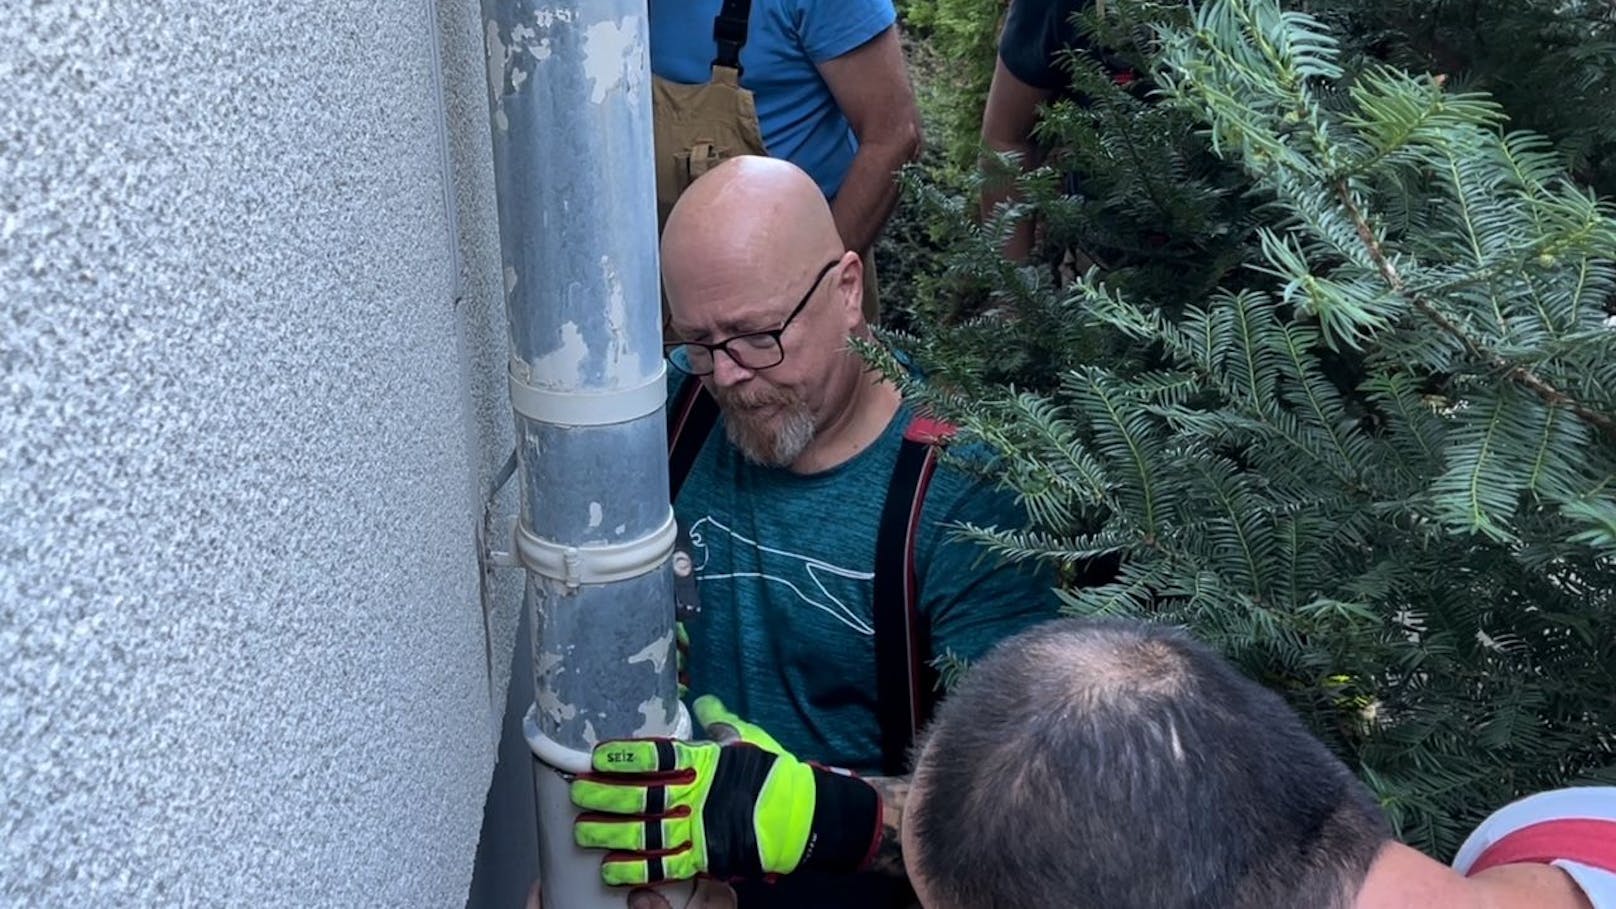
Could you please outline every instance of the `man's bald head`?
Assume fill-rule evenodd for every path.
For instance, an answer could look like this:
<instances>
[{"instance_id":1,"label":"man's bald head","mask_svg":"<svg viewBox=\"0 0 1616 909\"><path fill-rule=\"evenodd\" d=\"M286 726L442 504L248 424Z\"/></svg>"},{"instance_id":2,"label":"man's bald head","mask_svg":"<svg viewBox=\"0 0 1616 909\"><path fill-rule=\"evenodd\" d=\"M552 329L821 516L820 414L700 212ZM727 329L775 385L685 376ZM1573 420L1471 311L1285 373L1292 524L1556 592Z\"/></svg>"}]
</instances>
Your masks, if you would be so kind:
<instances>
[{"instance_id":1,"label":"man's bald head","mask_svg":"<svg viewBox=\"0 0 1616 909\"><path fill-rule=\"evenodd\" d=\"M1068 619L1046 623L1002 642L974 666L940 707L920 750L903 830L906 864L927 909L983 909L990 906L1105 906L1114 909L1198 905L1276 909L1293 906L1346 907L1390 832L1372 797L1277 695L1240 674L1220 656L1176 629L1136 621Z\"/></svg>"},{"instance_id":2,"label":"man's bald head","mask_svg":"<svg viewBox=\"0 0 1616 909\"><path fill-rule=\"evenodd\" d=\"M676 203L665 226L662 244L662 268L672 335L701 357L702 380L725 413L724 428L731 442L749 459L768 466L789 467L812 448L823 427L859 425L865 368L848 339L871 337L862 312L862 261L843 246L827 203L811 178L788 162L758 156L729 159L693 183Z\"/></svg>"},{"instance_id":3,"label":"man's bald head","mask_svg":"<svg viewBox=\"0 0 1616 909\"><path fill-rule=\"evenodd\" d=\"M673 208L664 229L661 248L664 278L670 300L677 310L686 290L699 288L716 276L757 289L768 275L797 278L845 252L828 204L816 183L800 168L784 160L754 156L729 158L691 184Z\"/></svg>"}]
</instances>

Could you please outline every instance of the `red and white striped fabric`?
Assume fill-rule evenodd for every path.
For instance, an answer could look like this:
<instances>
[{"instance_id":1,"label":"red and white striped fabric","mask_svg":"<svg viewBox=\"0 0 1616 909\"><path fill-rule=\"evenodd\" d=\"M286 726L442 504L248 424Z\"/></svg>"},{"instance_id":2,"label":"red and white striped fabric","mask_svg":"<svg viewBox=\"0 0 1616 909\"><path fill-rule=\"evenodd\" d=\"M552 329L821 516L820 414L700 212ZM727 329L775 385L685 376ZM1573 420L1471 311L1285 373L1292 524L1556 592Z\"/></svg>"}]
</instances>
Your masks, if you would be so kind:
<instances>
[{"instance_id":1,"label":"red and white striped fabric","mask_svg":"<svg viewBox=\"0 0 1616 909\"><path fill-rule=\"evenodd\" d=\"M1501 865L1521 862L1550 864L1565 870L1585 893L1594 909L1616 909L1616 787L1576 787L1537 794L1517 801L1495 812L1468 837L1452 865L1467 876Z\"/></svg>"}]
</instances>

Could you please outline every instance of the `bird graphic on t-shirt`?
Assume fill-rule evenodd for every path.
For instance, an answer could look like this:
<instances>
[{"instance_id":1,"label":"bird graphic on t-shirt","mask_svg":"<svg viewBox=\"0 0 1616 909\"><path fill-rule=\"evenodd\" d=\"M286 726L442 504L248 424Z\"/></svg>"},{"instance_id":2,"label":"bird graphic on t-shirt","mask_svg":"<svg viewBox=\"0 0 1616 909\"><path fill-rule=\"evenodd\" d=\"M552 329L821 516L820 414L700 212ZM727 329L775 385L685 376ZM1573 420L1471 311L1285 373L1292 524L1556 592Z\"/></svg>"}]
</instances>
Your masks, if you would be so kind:
<instances>
[{"instance_id":1,"label":"bird graphic on t-shirt","mask_svg":"<svg viewBox=\"0 0 1616 909\"><path fill-rule=\"evenodd\" d=\"M873 629L867 620L855 613L843 599L831 591L830 583L837 580L859 583L873 581L874 571L846 569L821 559L762 544L739 533L709 515L692 523L689 533L698 580L703 582L731 578L756 578L786 587L801 601L830 615L838 621L860 634L873 636ZM709 572L708 565L713 556L713 543L721 546L726 539L732 547L747 547L754 551L759 571ZM739 560L730 558L730 565L738 564Z\"/></svg>"}]
</instances>

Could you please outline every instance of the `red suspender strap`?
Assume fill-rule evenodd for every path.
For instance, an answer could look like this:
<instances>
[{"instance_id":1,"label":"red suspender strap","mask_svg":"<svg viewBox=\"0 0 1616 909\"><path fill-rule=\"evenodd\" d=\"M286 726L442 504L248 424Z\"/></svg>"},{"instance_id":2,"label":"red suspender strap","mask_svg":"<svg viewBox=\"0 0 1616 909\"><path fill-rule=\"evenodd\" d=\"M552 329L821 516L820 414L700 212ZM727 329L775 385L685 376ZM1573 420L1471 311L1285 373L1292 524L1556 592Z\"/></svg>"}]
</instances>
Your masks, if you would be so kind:
<instances>
[{"instance_id":1,"label":"red suspender strap","mask_svg":"<svg viewBox=\"0 0 1616 909\"><path fill-rule=\"evenodd\" d=\"M920 583L915 561L915 554L920 534L921 519L926 493L937 463L938 449L928 444L923 466L915 488L909 519L906 529L904 574L905 586L905 612L908 619L907 656L910 680L911 743L929 718L934 705L937 681L935 668L931 664L932 657L929 630L920 609Z\"/></svg>"},{"instance_id":2,"label":"red suspender strap","mask_svg":"<svg viewBox=\"0 0 1616 909\"><path fill-rule=\"evenodd\" d=\"M1506 834L1483 851L1466 873L1471 876L1490 868L1512 863L1534 863L1545 864L1560 860L1572 861L1616 873L1616 821L1590 818L1564 818L1533 823Z\"/></svg>"},{"instance_id":3,"label":"red suspender strap","mask_svg":"<svg viewBox=\"0 0 1616 909\"><path fill-rule=\"evenodd\" d=\"M904 436L906 440L911 440L930 445L945 444L958 430L951 424L926 416L917 416L906 426Z\"/></svg>"},{"instance_id":4,"label":"red suspender strap","mask_svg":"<svg viewBox=\"0 0 1616 909\"><path fill-rule=\"evenodd\" d=\"M888 487L876 539L873 604L876 659L877 709L882 745L882 774L899 776L906 771L908 749L930 713L935 691L935 671L931 665L929 631L919 607L920 587L915 558L925 494L936 467L938 445L952 435L953 428L936 420L915 417L906 428Z\"/></svg>"}]
</instances>

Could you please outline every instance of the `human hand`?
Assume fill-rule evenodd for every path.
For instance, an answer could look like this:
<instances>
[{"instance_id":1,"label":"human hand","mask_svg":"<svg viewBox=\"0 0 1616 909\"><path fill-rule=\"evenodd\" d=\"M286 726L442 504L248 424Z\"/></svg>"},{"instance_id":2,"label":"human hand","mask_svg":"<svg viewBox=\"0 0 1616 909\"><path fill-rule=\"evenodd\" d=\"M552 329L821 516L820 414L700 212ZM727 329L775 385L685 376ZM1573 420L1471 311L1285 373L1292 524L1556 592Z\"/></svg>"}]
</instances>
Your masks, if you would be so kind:
<instances>
[{"instance_id":1,"label":"human hand","mask_svg":"<svg viewBox=\"0 0 1616 909\"><path fill-rule=\"evenodd\" d=\"M734 892L728 885L709 879L698 879L686 887L658 889L650 888L637 888L629 892L626 898L627 909L737 909L737 898ZM525 909L542 909L541 886L539 881L535 881L530 890Z\"/></svg>"},{"instance_id":2,"label":"human hand","mask_svg":"<svg viewBox=\"0 0 1616 909\"><path fill-rule=\"evenodd\" d=\"M724 879L751 878L790 873L801 868L853 870L865 863L880 839L881 799L864 780L798 760L758 726L741 720L714 697L704 695L694 705L697 720L717 741L689 743L663 738L613 740L596 745L592 755L593 771L570 784L572 802L584 811L574 823L574 839L580 846L610 850L602 862L602 879L612 885L639 885L711 875Z\"/></svg>"},{"instance_id":3,"label":"human hand","mask_svg":"<svg viewBox=\"0 0 1616 909\"><path fill-rule=\"evenodd\" d=\"M661 889L649 888L636 888L628 894L628 909L737 909L737 894L726 884L706 878L693 881L693 886ZM678 906L674 904L682 898Z\"/></svg>"}]
</instances>

